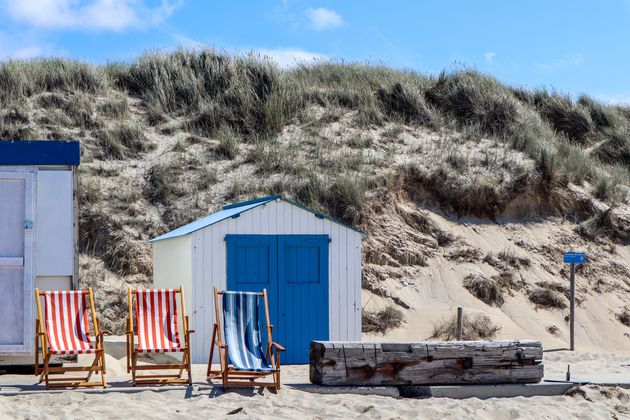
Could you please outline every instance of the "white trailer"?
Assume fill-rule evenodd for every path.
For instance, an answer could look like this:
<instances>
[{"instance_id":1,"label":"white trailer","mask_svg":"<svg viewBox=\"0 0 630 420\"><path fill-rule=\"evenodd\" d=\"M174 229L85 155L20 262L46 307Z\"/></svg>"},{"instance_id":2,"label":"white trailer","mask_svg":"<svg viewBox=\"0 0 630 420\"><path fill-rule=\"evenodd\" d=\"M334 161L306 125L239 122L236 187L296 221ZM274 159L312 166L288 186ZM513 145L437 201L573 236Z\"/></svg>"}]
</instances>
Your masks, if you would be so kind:
<instances>
[{"instance_id":1,"label":"white trailer","mask_svg":"<svg viewBox=\"0 0 630 420\"><path fill-rule=\"evenodd\" d=\"M80 146L78 141L0 141L0 365L32 364L34 348L35 304L34 289L47 290L70 290L78 287L78 238L77 169L80 159Z\"/></svg>"}]
</instances>

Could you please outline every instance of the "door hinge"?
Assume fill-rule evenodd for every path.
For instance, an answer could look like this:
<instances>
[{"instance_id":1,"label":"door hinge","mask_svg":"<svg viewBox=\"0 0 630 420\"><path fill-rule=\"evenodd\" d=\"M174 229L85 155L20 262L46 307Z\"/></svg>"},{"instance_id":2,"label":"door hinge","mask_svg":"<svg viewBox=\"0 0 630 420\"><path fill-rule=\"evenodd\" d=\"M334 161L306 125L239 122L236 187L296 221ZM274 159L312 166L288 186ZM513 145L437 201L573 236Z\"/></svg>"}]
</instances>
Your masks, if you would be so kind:
<instances>
[{"instance_id":1,"label":"door hinge","mask_svg":"<svg viewBox=\"0 0 630 420\"><path fill-rule=\"evenodd\" d=\"M23 224L24 229L33 229L33 221L31 220L25 220Z\"/></svg>"}]
</instances>

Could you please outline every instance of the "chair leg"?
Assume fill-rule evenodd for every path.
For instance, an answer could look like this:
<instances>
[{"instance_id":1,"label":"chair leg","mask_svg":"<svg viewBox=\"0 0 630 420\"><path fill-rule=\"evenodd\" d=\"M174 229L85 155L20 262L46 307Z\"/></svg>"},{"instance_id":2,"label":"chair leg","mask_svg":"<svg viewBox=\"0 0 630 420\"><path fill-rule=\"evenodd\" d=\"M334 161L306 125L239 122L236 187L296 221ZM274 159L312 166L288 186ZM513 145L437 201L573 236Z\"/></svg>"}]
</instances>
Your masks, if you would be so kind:
<instances>
[{"instance_id":1,"label":"chair leg","mask_svg":"<svg viewBox=\"0 0 630 420\"><path fill-rule=\"evenodd\" d=\"M227 390L228 380L228 351L226 346L224 349L224 356L221 364L223 389L225 391Z\"/></svg>"},{"instance_id":2,"label":"chair leg","mask_svg":"<svg viewBox=\"0 0 630 420\"><path fill-rule=\"evenodd\" d=\"M127 373L130 373L130 368L131 350L131 346L129 334L127 334L126 339L126 344L127 368Z\"/></svg>"},{"instance_id":3,"label":"chair leg","mask_svg":"<svg viewBox=\"0 0 630 420\"><path fill-rule=\"evenodd\" d=\"M189 385L192 385L192 379L191 366L191 362L190 349L188 348L185 353L187 360L187 371L188 375Z\"/></svg>"},{"instance_id":4,"label":"chair leg","mask_svg":"<svg viewBox=\"0 0 630 420\"><path fill-rule=\"evenodd\" d=\"M207 377L209 377L211 373L211 369L214 350L217 331L217 324L214 324L210 350L209 354L207 370Z\"/></svg>"},{"instance_id":5,"label":"chair leg","mask_svg":"<svg viewBox=\"0 0 630 420\"><path fill-rule=\"evenodd\" d=\"M49 389L49 360L51 356L51 354L47 354L45 358L44 359L44 366L42 374L43 378L44 377L46 389ZM40 378L40 384L41 382L41 376Z\"/></svg>"},{"instance_id":6,"label":"chair leg","mask_svg":"<svg viewBox=\"0 0 630 420\"><path fill-rule=\"evenodd\" d=\"M101 371L101 381L103 388L107 388L106 375L106 374L105 353L104 348L103 348L100 353L100 357Z\"/></svg>"},{"instance_id":7,"label":"chair leg","mask_svg":"<svg viewBox=\"0 0 630 420\"><path fill-rule=\"evenodd\" d=\"M134 387L137 385L136 380L136 370L137 358L137 354L135 350L132 350L131 367L132 378L132 382Z\"/></svg>"},{"instance_id":8,"label":"chair leg","mask_svg":"<svg viewBox=\"0 0 630 420\"><path fill-rule=\"evenodd\" d=\"M38 376L40 374L39 359L39 323L36 323L35 345L35 356L34 354L35 359L34 370L35 376Z\"/></svg>"}]
</instances>

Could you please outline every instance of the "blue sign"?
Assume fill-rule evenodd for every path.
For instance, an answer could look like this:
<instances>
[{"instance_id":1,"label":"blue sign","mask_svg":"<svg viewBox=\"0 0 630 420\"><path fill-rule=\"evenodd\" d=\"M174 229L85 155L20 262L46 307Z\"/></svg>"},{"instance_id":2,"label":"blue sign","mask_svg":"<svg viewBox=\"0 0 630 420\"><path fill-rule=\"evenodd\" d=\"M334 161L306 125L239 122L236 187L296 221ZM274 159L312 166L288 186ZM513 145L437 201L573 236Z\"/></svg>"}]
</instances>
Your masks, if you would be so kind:
<instances>
[{"instance_id":1,"label":"blue sign","mask_svg":"<svg viewBox=\"0 0 630 420\"><path fill-rule=\"evenodd\" d=\"M563 256L563 262L565 263L582 264L586 261L586 257L585 253L581 252L565 252Z\"/></svg>"}]
</instances>

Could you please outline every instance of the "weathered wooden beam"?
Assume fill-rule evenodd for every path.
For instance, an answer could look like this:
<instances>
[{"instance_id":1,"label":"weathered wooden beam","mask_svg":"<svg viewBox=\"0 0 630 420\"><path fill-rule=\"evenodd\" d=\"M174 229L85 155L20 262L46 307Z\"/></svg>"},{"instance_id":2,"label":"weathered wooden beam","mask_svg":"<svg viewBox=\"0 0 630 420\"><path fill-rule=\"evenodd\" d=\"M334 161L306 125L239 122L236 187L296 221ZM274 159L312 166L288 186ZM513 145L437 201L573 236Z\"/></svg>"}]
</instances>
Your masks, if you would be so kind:
<instances>
[{"instance_id":1,"label":"weathered wooden beam","mask_svg":"<svg viewBox=\"0 0 630 420\"><path fill-rule=\"evenodd\" d=\"M523 340L521 341L473 341L394 343L312 341L310 349L310 379L312 383L323 385L414 385L469 384L531 383L540 382L543 376L542 346L539 341Z\"/></svg>"}]
</instances>

